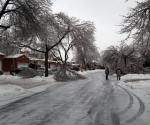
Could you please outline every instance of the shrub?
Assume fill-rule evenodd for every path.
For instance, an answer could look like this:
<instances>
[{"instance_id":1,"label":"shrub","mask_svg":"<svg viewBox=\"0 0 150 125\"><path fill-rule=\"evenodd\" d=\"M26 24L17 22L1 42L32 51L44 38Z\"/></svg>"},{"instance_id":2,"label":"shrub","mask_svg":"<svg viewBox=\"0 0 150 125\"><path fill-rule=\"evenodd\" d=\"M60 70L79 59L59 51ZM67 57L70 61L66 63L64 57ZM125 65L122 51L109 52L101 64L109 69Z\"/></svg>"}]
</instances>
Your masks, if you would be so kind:
<instances>
[{"instance_id":1,"label":"shrub","mask_svg":"<svg viewBox=\"0 0 150 125\"><path fill-rule=\"evenodd\" d=\"M32 78L36 76L38 76L38 72L35 70L24 70L20 72L19 72L18 76L22 77L23 78Z\"/></svg>"}]
</instances>

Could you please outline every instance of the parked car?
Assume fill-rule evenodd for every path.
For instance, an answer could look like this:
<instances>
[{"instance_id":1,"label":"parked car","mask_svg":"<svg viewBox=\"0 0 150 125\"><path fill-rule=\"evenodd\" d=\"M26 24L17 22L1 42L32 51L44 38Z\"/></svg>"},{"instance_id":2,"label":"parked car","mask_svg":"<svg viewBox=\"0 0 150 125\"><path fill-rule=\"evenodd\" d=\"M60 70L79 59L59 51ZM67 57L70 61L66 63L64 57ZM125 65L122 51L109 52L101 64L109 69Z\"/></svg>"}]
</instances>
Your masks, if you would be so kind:
<instances>
[{"instance_id":1,"label":"parked car","mask_svg":"<svg viewBox=\"0 0 150 125\"><path fill-rule=\"evenodd\" d=\"M40 73L44 74L45 72L45 68L43 67L38 67L37 71ZM48 74L53 74L53 71L52 70L48 68Z\"/></svg>"},{"instance_id":2,"label":"parked car","mask_svg":"<svg viewBox=\"0 0 150 125\"><path fill-rule=\"evenodd\" d=\"M39 75L39 74L36 70L30 69L26 70L23 70L18 73L18 76L24 78L32 78Z\"/></svg>"},{"instance_id":3,"label":"parked car","mask_svg":"<svg viewBox=\"0 0 150 125\"><path fill-rule=\"evenodd\" d=\"M145 67L146 72L147 71L150 71L150 67Z\"/></svg>"},{"instance_id":4,"label":"parked car","mask_svg":"<svg viewBox=\"0 0 150 125\"><path fill-rule=\"evenodd\" d=\"M54 72L55 71L57 71L57 67L51 67L50 69Z\"/></svg>"},{"instance_id":5,"label":"parked car","mask_svg":"<svg viewBox=\"0 0 150 125\"><path fill-rule=\"evenodd\" d=\"M78 64L72 64L71 66L71 70L80 71L80 65Z\"/></svg>"},{"instance_id":6,"label":"parked car","mask_svg":"<svg viewBox=\"0 0 150 125\"><path fill-rule=\"evenodd\" d=\"M26 67L20 67L20 68L13 70L11 70L9 74L12 75L16 75L22 71L29 70L34 70L34 69Z\"/></svg>"},{"instance_id":7,"label":"parked car","mask_svg":"<svg viewBox=\"0 0 150 125\"><path fill-rule=\"evenodd\" d=\"M35 64L31 63L29 64L29 68L35 69L35 70L39 67Z\"/></svg>"}]
</instances>

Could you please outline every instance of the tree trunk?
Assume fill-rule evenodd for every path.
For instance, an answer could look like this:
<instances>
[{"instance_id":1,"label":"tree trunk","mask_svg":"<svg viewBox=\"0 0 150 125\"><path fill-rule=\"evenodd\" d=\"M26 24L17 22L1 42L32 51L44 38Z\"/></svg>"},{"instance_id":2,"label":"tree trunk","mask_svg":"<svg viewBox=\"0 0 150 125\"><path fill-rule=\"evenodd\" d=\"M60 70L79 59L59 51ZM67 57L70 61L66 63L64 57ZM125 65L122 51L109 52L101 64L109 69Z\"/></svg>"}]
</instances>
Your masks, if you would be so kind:
<instances>
[{"instance_id":1,"label":"tree trunk","mask_svg":"<svg viewBox=\"0 0 150 125\"><path fill-rule=\"evenodd\" d=\"M125 69L126 67L127 58L124 58L124 59Z\"/></svg>"},{"instance_id":2,"label":"tree trunk","mask_svg":"<svg viewBox=\"0 0 150 125\"><path fill-rule=\"evenodd\" d=\"M48 77L48 51L46 51L45 54L45 77Z\"/></svg>"},{"instance_id":3,"label":"tree trunk","mask_svg":"<svg viewBox=\"0 0 150 125\"><path fill-rule=\"evenodd\" d=\"M87 66L84 61L82 61L82 65L83 65L85 72L87 70L86 67Z\"/></svg>"}]
</instances>

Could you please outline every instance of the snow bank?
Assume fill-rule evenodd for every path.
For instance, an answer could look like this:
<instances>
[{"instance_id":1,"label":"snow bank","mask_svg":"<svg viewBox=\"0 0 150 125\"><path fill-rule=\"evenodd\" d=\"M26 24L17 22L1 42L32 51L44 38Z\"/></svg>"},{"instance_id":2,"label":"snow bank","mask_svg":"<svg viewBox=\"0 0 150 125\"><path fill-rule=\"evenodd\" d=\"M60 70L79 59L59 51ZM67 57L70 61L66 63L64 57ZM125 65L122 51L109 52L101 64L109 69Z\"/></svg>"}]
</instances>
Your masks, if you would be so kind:
<instances>
[{"instance_id":1,"label":"snow bank","mask_svg":"<svg viewBox=\"0 0 150 125\"><path fill-rule=\"evenodd\" d=\"M55 82L54 77L53 79L53 75L49 75L48 77L41 76L43 77L37 76L33 78L26 79L22 79L21 77L9 75L0 75L0 79L1 81L0 83L1 85L2 81L6 81L23 83L26 82L24 83L29 83L38 81L38 82L42 81Z\"/></svg>"},{"instance_id":2,"label":"snow bank","mask_svg":"<svg viewBox=\"0 0 150 125\"><path fill-rule=\"evenodd\" d=\"M3 74L5 75L0 75L0 102L6 100L19 96L23 94L29 94L33 92L40 92L41 89L41 91L47 88L40 87L40 91L38 87L34 87L38 90L31 89L33 90L28 91L30 90L24 89L22 88L16 85L15 85L11 83L24 84L32 84L47 83L54 83L55 81L53 77L53 75L49 75L48 77L41 76L43 77L37 76L33 78L26 79L22 79L21 77L9 75Z\"/></svg>"},{"instance_id":3,"label":"snow bank","mask_svg":"<svg viewBox=\"0 0 150 125\"><path fill-rule=\"evenodd\" d=\"M37 76L33 78L25 79L24 80L24 81L29 82L41 81L45 81L51 83L56 82L54 78L53 79L53 75L49 75L48 77L42 76L43 77Z\"/></svg>"},{"instance_id":4,"label":"snow bank","mask_svg":"<svg viewBox=\"0 0 150 125\"><path fill-rule=\"evenodd\" d=\"M0 80L13 80L20 79L20 77L16 76L9 75L3 74L5 75L0 75Z\"/></svg>"},{"instance_id":5,"label":"snow bank","mask_svg":"<svg viewBox=\"0 0 150 125\"><path fill-rule=\"evenodd\" d=\"M136 94L141 96L142 95L144 94L140 94L144 92L145 94L143 95L150 95L150 74L127 74L129 75L122 76L121 79L122 83L121 81L120 84L125 86L129 88L131 90L135 92ZM127 82L124 82L125 81Z\"/></svg>"},{"instance_id":6,"label":"snow bank","mask_svg":"<svg viewBox=\"0 0 150 125\"><path fill-rule=\"evenodd\" d=\"M82 71L77 72L80 74L84 74L83 75L96 72L103 71L104 73L104 70L101 70L97 69L95 70L89 70L81 72Z\"/></svg>"},{"instance_id":7,"label":"snow bank","mask_svg":"<svg viewBox=\"0 0 150 125\"><path fill-rule=\"evenodd\" d=\"M145 110L142 116L146 123L150 123L150 118L149 120L150 114L150 74L127 74L129 75L122 76L121 80L117 83L121 85L132 92L136 95L143 101L145 106ZM127 81L126 83L123 81Z\"/></svg>"},{"instance_id":8,"label":"snow bank","mask_svg":"<svg viewBox=\"0 0 150 125\"><path fill-rule=\"evenodd\" d=\"M0 101L3 100L5 100L7 98L12 98L18 96L18 95L26 93L28 90L27 90L15 85L11 85L7 84L8 85L1 85L0 88Z\"/></svg>"},{"instance_id":9,"label":"snow bank","mask_svg":"<svg viewBox=\"0 0 150 125\"><path fill-rule=\"evenodd\" d=\"M133 79L150 79L150 74L130 74L122 76L123 81L124 80Z\"/></svg>"}]
</instances>

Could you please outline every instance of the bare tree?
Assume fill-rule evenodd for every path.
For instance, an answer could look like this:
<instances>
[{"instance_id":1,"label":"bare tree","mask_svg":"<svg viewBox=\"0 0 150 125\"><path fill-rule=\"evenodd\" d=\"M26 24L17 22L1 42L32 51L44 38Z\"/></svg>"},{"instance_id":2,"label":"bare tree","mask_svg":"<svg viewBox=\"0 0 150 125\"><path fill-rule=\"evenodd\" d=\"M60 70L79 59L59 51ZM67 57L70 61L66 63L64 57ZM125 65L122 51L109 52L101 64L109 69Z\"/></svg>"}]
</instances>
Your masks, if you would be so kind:
<instances>
[{"instance_id":1,"label":"bare tree","mask_svg":"<svg viewBox=\"0 0 150 125\"><path fill-rule=\"evenodd\" d=\"M132 54L134 53L134 47L129 46L123 42L123 44L122 42L119 48L119 52L122 56L123 58L124 66L126 69L127 65L127 61L128 59L131 55Z\"/></svg>"},{"instance_id":2,"label":"bare tree","mask_svg":"<svg viewBox=\"0 0 150 125\"><path fill-rule=\"evenodd\" d=\"M135 51L133 47L131 46L133 45L128 46L127 44L123 43L121 43L120 46L115 46L117 47L113 46L109 47L103 52L102 56L102 60L103 64L108 65L114 70L118 67L119 67L125 70L126 73L127 71L127 64L128 66L132 59L133 60L135 57L132 55L135 54ZM125 65L122 65L123 64Z\"/></svg>"},{"instance_id":3,"label":"bare tree","mask_svg":"<svg viewBox=\"0 0 150 125\"><path fill-rule=\"evenodd\" d=\"M17 41L15 41L15 44L17 44L21 47L25 47L38 52L46 54L45 55L45 75L47 78L48 74L48 54L50 50L56 46L61 43L61 41L65 38L68 33L75 29L76 25L76 20L69 18L66 14L62 13L57 13L59 14L54 14L43 16L43 18L44 18L42 23L45 28L45 30L39 33L35 37L34 35L30 37L26 40L27 39L21 39Z\"/></svg>"},{"instance_id":4,"label":"bare tree","mask_svg":"<svg viewBox=\"0 0 150 125\"><path fill-rule=\"evenodd\" d=\"M131 73L135 72L134 71L134 66L136 68L136 72L138 72L139 74L140 70L143 70L143 66L145 59L145 57L141 54L139 50L136 50L131 56L129 59L131 63L130 64L131 68L129 69L131 69Z\"/></svg>"},{"instance_id":5,"label":"bare tree","mask_svg":"<svg viewBox=\"0 0 150 125\"><path fill-rule=\"evenodd\" d=\"M87 44L88 43L83 44L85 45L79 44L77 48L76 47L74 54L75 52L75 61L79 63L80 64L82 64L82 67L85 69L83 70L87 70L87 65L89 66L88 68L91 69L91 64L96 61L99 62L100 60L100 55L97 48L92 41L91 43Z\"/></svg>"},{"instance_id":6,"label":"bare tree","mask_svg":"<svg viewBox=\"0 0 150 125\"><path fill-rule=\"evenodd\" d=\"M126 39L132 38L134 43L135 44L136 44L142 48L142 52L146 54L149 50L150 52L150 38L149 40L150 36L150 1L148 0L147 0L143 2L137 2L137 6L134 8L130 9L130 12L126 15L128 16L123 16L124 19L123 20L122 25L121 23L122 28L120 32L121 33L127 33L128 35Z\"/></svg>"},{"instance_id":7,"label":"bare tree","mask_svg":"<svg viewBox=\"0 0 150 125\"><path fill-rule=\"evenodd\" d=\"M81 49L80 48L82 47L81 42L81 41L85 39L85 37L87 34L90 35L88 30L86 29L90 29L92 23L86 22L84 22L82 23L75 28L75 30L71 30L73 31L69 33L65 36L67 37L63 39L62 42L53 49L52 52L54 55L61 63L60 71L59 71L55 74L55 78L58 80L67 80L72 79L81 78L83 77L79 77L81 76L75 72L71 71L67 66L67 62L69 55L68 55L71 50ZM87 41L84 41L84 44L87 44ZM68 73L69 72L71 73Z\"/></svg>"},{"instance_id":8,"label":"bare tree","mask_svg":"<svg viewBox=\"0 0 150 125\"><path fill-rule=\"evenodd\" d=\"M42 27L40 23L42 20L42 15L45 15L49 11L50 13L51 2L48 1L50 0L44 0L40 1L36 0L1 0L0 3L0 34L1 36L4 32L6 38L6 34L13 30L14 32L15 30L17 34L18 32L22 32L18 34L20 35L21 33L22 37L25 37L31 34L36 33L42 30Z\"/></svg>"},{"instance_id":9,"label":"bare tree","mask_svg":"<svg viewBox=\"0 0 150 125\"><path fill-rule=\"evenodd\" d=\"M25 44L24 48L27 45L32 48L31 43L31 41L36 40L37 40L37 36L39 38L41 38L41 34L42 34L48 31L47 30L45 23L47 21L51 21L50 14L51 16L51 9L50 11L51 4L50 0L40 0L42 1L36 0L1 0L0 3L0 44L2 44L5 42L7 42L13 44L17 44L22 46L24 44L20 44L20 42L25 43L24 46ZM47 72L48 74L48 70L47 68Z\"/></svg>"},{"instance_id":10,"label":"bare tree","mask_svg":"<svg viewBox=\"0 0 150 125\"><path fill-rule=\"evenodd\" d=\"M14 54L18 54L19 52L19 47L16 45L11 44L7 42L3 43L1 43L0 48L0 52L4 53L5 55L5 56Z\"/></svg>"},{"instance_id":11,"label":"bare tree","mask_svg":"<svg viewBox=\"0 0 150 125\"><path fill-rule=\"evenodd\" d=\"M61 45L61 42L70 36L71 40L76 41L74 40L78 37L76 36L82 36L80 35L77 34L81 34L83 35L85 28L87 28L87 24L86 22L80 23L81 22L77 19L72 17L72 18L63 13L59 13L57 14L52 14L49 19L46 15L44 24L46 28L44 32L40 34L39 35L38 37L34 37L34 36L29 38L28 40L23 42L23 40L16 41L17 44L22 47L26 47L31 49L32 50L40 52L45 54L45 61L46 71L45 76L48 76L48 52L54 48L56 46ZM65 48L64 46L63 50ZM61 47L63 47L62 45ZM66 55L67 57L67 54Z\"/></svg>"},{"instance_id":12,"label":"bare tree","mask_svg":"<svg viewBox=\"0 0 150 125\"><path fill-rule=\"evenodd\" d=\"M92 22L88 22L88 23L85 30L84 29L83 35L82 35L79 37L77 37L76 41L78 41L78 44L75 45L74 56L75 54L75 61L79 63L80 64L82 64L82 68L83 66L86 71L86 67L87 63L91 63L91 62L99 60L100 56L100 55L97 48L94 43L95 39L94 34L95 28L93 23Z\"/></svg>"},{"instance_id":13,"label":"bare tree","mask_svg":"<svg viewBox=\"0 0 150 125\"><path fill-rule=\"evenodd\" d=\"M107 65L108 66L113 70L114 70L119 66L121 68L120 66L121 62L121 56L118 50L118 47L114 46L111 46L107 48L107 49L102 52L101 59L101 63L106 66Z\"/></svg>"},{"instance_id":14,"label":"bare tree","mask_svg":"<svg viewBox=\"0 0 150 125\"><path fill-rule=\"evenodd\" d=\"M69 59L69 55L68 55L70 50L74 48L73 47L75 43L74 44L74 39L70 40L69 39L69 34L68 36L68 40L67 38L62 41L61 43L51 50L51 51L57 60L60 65L60 69L56 72L55 72L54 76L55 80L60 81L77 80L75 79L81 78L85 78L83 77L74 71L70 70L70 66L69 68L67 64L68 57Z\"/></svg>"}]
</instances>

